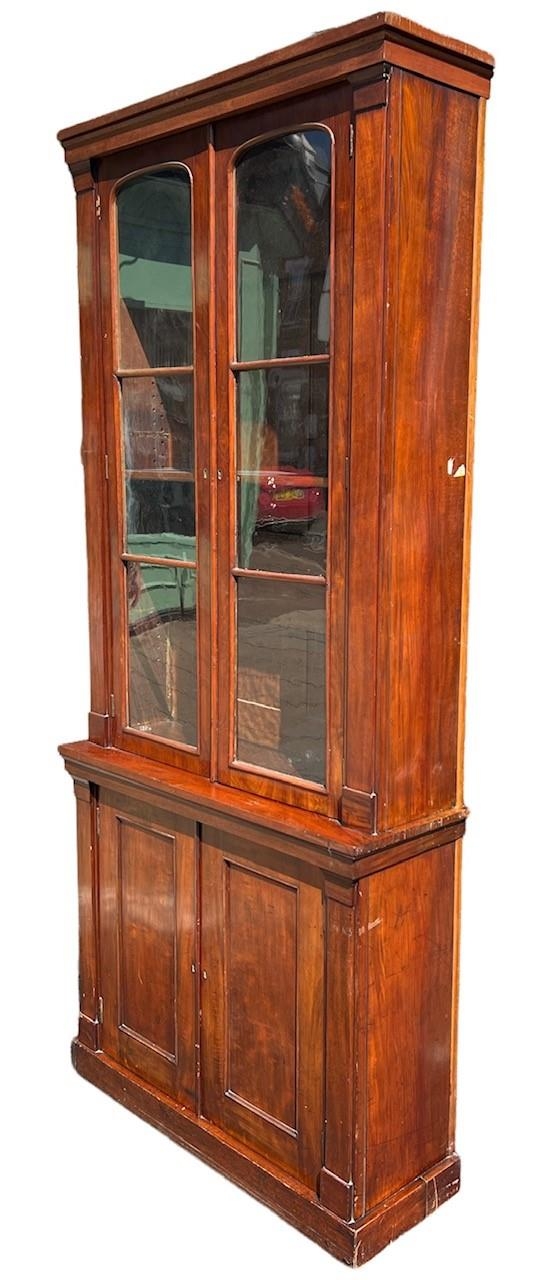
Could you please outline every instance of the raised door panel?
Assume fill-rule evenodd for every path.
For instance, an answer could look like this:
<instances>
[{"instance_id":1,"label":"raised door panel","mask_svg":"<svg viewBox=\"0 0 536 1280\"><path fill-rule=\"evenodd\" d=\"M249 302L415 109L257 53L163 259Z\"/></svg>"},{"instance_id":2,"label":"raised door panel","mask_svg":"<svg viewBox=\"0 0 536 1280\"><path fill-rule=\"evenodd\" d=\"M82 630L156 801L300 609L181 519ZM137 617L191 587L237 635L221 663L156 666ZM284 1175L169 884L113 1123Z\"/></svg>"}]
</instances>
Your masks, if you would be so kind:
<instances>
[{"instance_id":1,"label":"raised door panel","mask_svg":"<svg viewBox=\"0 0 536 1280\"><path fill-rule=\"evenodd\" d=\"M201 864L202 902L202 1114L314 1186L321 1164L323 980L322 897L319 886L304 883L281 871L273 861L264 862L262 849L210 829L204 829Z\"/></svg>"},{"instance_id":2,"label":"raised door panel","mask_svg":"<svg viewBox=\"0 0 536 1280\"><path fill-rule=\"evenodd\" d=\"M107 1053L157 1087L191 1106L195 1104L195 824L167 815L160 825L157 813L143 819L128 803L126 811L111 804L100 804L100 892L102 983L104 1010L102 1046Z\"/></svg>"}]
</instances>

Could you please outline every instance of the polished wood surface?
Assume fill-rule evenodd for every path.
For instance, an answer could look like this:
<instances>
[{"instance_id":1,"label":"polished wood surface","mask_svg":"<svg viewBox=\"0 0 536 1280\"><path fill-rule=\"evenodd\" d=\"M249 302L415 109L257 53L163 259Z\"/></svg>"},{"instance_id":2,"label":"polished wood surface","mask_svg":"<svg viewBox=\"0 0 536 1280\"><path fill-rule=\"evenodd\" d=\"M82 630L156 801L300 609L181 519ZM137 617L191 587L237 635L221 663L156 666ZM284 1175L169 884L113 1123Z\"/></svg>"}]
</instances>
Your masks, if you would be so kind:
<instances>
[{"instance_id":1,"label":"polished wood surface","mask_svg":"<svg viewBox=\"0 0 536 1280\"><path fill-rule=\"evenodd\" d=\"M196 963L195 902L195 824L153 813L104 791L99 803L100 848L101 852L99 884L103 1014L102 1049L158 1087L194 1106L196 1089L195 1057L196 1031L195 975Z\"/></svg>"},{"instance_id":2,"label":"polished wood surface","mask_svg":"<svg viewBox=\"0 0 536 1280\"><path fill-rule=\"evenodd\" d=\"M89 739L60 747L76 795L80 918L80 1018L72 1059L80 1074L233 1179L337 1257L358 1266L457 1192L461 1165L454 1149L461 847L467 813L463 800L463 738L484 112L493 66L490 56L391 14L380 14L316 36L199 83L61 132L77 195L91 674ZM255 282L257 305L276 333L284 301L309 288L309 337L246 350L236 340L238 234L234 166L259 141L285 137L288 155L311 170L311 128L331 137L330 220L315 201L330 166L311 180L309 202L289 166L279 197L284 217L300 223L298 267L275 241ZM189 636L196 616L198 740L174 741L168 725L180 725L170 639L156 681L171 700L161 719L131 723L129 647L139 621L130 622L126 565L131 559L136 596L142 571L198 572L195 593L177 611ZM170 166L187 166L191 184L193 246L141 259L152 269L192 269L193 297L120 295L116 196L126 179ZM314 442L326 424L307 379L322 377L329 375L329 454L291 483L279 456L281 408L248 419L257 447L254 462L238 457L236 396L241 377L255 377L265 389L289 377L308 385L304 438ZM265 563L238 553L237 485L255 482L309 494L313 483L324 519L318 555L291 529L293 552L264 538ZM195 539L166 555L127 548L125 490L195 485ZM324 736L318 662L301 640L277 668L264 632L264 659L254 651L260 627L289 615L303 628L326 604ZM193 457L174 457L162 379L194 379ZM191 348L169 356L191 363L161 366L169 351L140 339L166 310L195 335ZM260 582L266 594L241 666L236 622L238 592L247 601ZM138 408L144 397L151 407L128 460L122 443L121 380ZM323 240L315 284L302 245L323 220ZM317 772L298 762L311 728L322 741ZM333 323L328 339L310 300L323 296ZM291 743L283 734L282 687L290 688ZM239 706L254 749L240 757ZM264 528L259 494L250 539ZM301 665L315 697L300 700ZM265 217L266 200L254 197L253 218ZM157 583L151 628L161 615ZM149 311L138 329L130 311Z\"/></svg>"},{"instance_id":3,"label":"polished wood surface","mask_svg":"<svg viewBox=\"0 0 536 1280\"><path fill-rule=\"evenodd\" d=\"M319 1166L322 1123L322 1064L319 1052L323 996L322 895L319 882L311 884L268 865L264 848L204 827L202 839L202 988L201 992L203 1081L202 1086L202 1114L297 1175L307 1185L314 1188Z\"/></svg>"},{"instance_id":4,"label":"polished wood surface","mask_svg":"<svg viewBox=\"0 0 536 1280\"><path fill-rule=\"evenodd\" d=\"M382 532L380 539L378 732L376 785L379 827L395 826L422 813L455 804L457 752L467 415L471 329L471 293L478 110L477 99L393 71L390 106L399 131L393 181L396 222L388 288L391 304L386 360L397 376L388 376L383 437Z\"/></svg>"},{"instance_id":5,"label":"polished wood surface","mask_svg":"<svg viewBox=\"0 0 536 1280\"><path fill-rule=\"evenodd\" d=\"M74 785L77 811L77 858L79 909L79 1040L91 1049L99 1048L99 1019L98 1000L100 989L100 964L98 932L97 866L96 861L96 807L92 800L91 784L86 780L77 779Z\"/></svg>"},{"instance_id":6,"label":"polished wood surface","mask_svg":"<svg viewBox=\"0 0 536 1280\"><path fill-rule=\"evenodd\" d=\"M279 848L286 848L311 860L320 859L340 875L363 876L383 865L390 865L390 859L401 860L463 834L468 809L450 810L391 832L369 835L330 819L288 806L283 807L261 797L241 795L233 790L168 766L142 761L137 756L85 742L64 744L60 749L68 771L74 779L83 779L101 786L110 785L122 794L157 804L169 811L191 816L195 812L201 812L206 820L213 822L216 814L221 828L238 831L241 824L250 833L261 831L263 840Z\"/></svg>"},{"instance_id":7,"label":"polished wood surface","mask_svg":"<svg viewBox=\"0 0 536 1280\"><path fill-rule=\"evenodd\" d=\"M447 845L440 851L423 855L414 862L396 866L370 879L368 886L367 1097L367 1209L384 1198L442 1158L448 1148L449 1092L451 1036L454 845Z\"/></svg>"}]
</instances>

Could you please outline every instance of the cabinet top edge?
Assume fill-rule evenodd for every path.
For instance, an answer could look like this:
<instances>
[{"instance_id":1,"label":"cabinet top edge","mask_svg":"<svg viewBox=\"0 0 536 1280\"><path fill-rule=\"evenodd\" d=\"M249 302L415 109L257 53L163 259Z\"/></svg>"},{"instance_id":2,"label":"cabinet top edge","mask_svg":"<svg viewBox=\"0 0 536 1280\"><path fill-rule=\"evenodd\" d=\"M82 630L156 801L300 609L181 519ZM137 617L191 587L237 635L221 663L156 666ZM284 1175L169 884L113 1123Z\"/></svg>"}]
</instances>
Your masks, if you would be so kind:
<instances>
[{"instance_id":1,"label":"cabinet top edge","mask_svg":"<svg viewBox=\"0 0 536 1280\"><path fill-rule=\"evenodd\" d=\"M383 44L388 43L391 60L396 64L396 45L452 65L481 79L482 87L476 91L487 97L495 59L488 53L456 39L436 33L406 18L390 12L381 12L345 25L315 33L295 43L170 91L62 129L57 136L67 154L86 144L87 155L99 156L101 142L117 133L116 147L122 146L121 135L129 127L141 127L155 114L162 120L173 112L178 116L201 107L210 108L213 119L245 109L239 100L249 98L269 82L275 90L279 79L285 80L306 67L313 70L318 62L319 82L337 79L337 62L373 48L380 59L384 53Z\"/></svg>"}]
</instances>

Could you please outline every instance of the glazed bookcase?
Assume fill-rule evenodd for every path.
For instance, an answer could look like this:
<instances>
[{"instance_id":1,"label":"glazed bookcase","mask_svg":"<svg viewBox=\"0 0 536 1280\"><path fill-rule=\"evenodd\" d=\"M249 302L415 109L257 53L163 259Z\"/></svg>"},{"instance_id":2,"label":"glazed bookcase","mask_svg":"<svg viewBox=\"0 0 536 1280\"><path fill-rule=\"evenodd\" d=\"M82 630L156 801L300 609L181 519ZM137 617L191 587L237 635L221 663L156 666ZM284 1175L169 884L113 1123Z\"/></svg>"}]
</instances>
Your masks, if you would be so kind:
<instances>
[{"instance_id":1,"label":"glazed bookcase","mask_svg":"<svg viewBox=\"0 0 536 1280\"><path fill-rule=\"evenodd\" d=\"M236 69L60 132L77 199L91 671L88 739L60 748L76 792L80 897L80 1019L72 1057L79 1073L213 1165L344 1261L360 1264L459 1190L459 1164L454 1139L460 854L466 816L463 798L463 723L484 113L494 63L488 55L388 13L315 36Z\"/></svg>"}]
</instances>

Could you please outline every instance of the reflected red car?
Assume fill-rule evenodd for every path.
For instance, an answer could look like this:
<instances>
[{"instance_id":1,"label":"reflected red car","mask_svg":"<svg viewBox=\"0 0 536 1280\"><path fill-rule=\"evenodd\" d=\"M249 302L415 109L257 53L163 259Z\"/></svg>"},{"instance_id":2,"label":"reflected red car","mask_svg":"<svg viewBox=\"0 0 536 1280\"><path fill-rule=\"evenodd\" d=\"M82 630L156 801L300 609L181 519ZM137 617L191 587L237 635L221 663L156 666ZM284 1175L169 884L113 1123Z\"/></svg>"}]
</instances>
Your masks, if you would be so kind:
<instances>
[{"instance_id":1,"label":"reflected red car","mask_svg":"<svg viewBox=\"0 0 536 1280\"><path fill-rule=\"evenodd\" d=\"M283 470L279 469L267 470L261 473L258 501L257 527L283 522L290 524L307 525L325 511L325 483L304 470L288 467Z\"/></svg>"}]
</instances>

